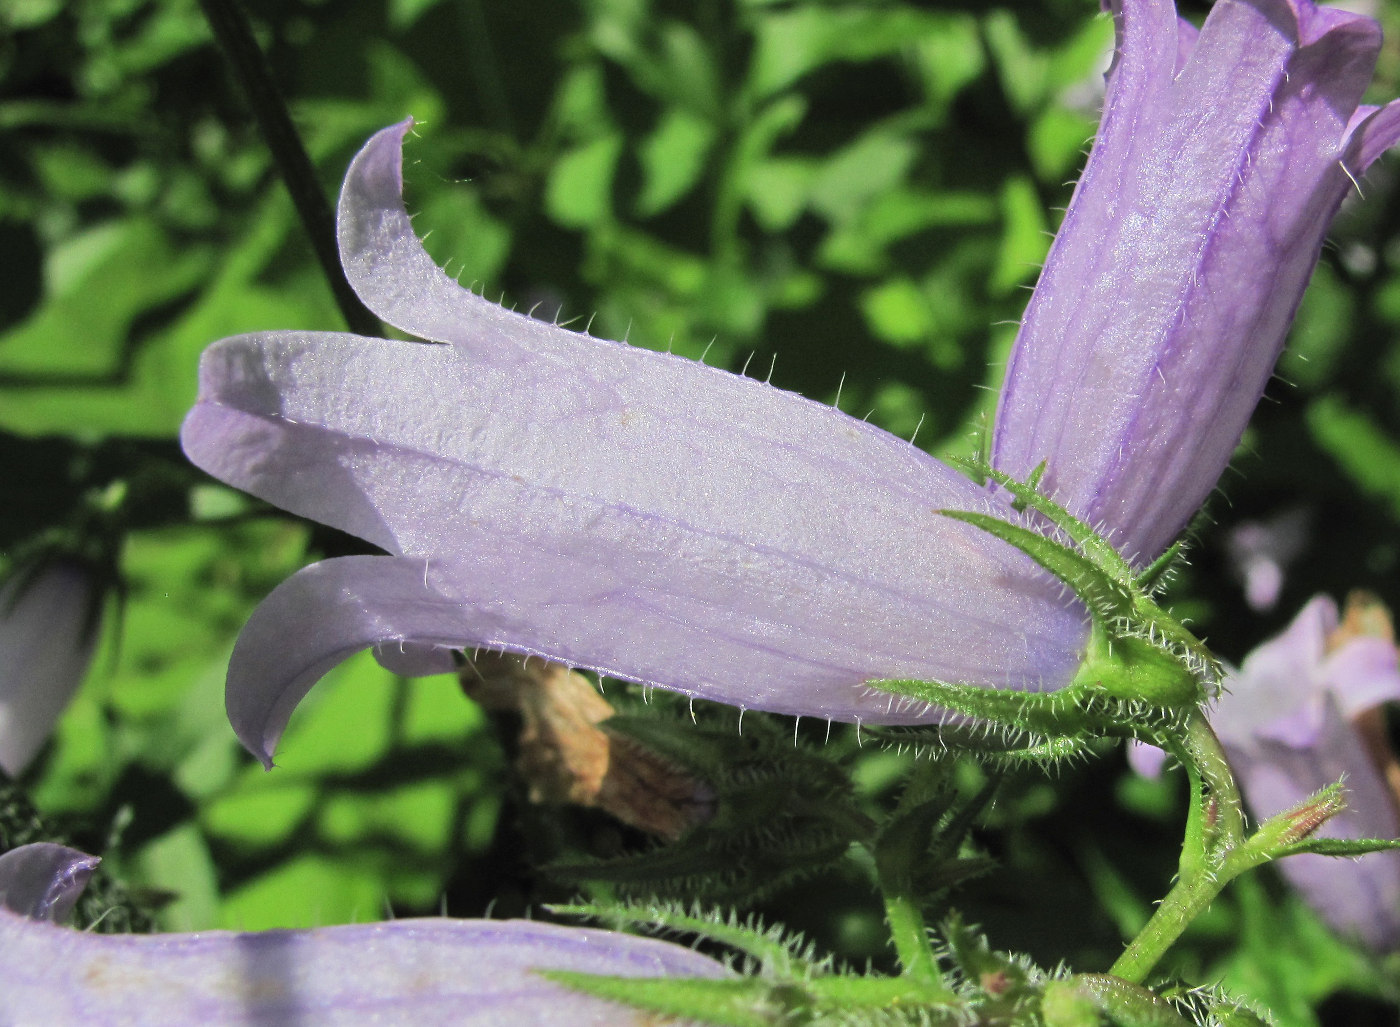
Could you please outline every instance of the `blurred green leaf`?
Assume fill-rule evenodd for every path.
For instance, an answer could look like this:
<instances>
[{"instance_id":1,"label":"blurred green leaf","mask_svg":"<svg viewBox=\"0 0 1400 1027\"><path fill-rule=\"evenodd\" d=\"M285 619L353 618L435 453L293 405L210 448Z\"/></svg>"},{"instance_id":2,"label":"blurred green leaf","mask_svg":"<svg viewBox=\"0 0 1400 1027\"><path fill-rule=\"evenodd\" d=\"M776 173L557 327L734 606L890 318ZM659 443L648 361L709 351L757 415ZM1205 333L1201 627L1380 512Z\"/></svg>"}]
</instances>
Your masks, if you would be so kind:
<instances>
[{"instance_id":1,"label":"blurred green leaf","mask_svg":"<svg viewBox=\"0 0 1400 1027\"><path fill-rule=\"evenodd\" d=\"M814 177L810 190L811 206L832 222L839 224L854 218L868 204L906 179L918 155L919 144L899 126L885 125L874 128L828 158Z\"/></svg>"},{"instance_id":2,"label":"blurred green leaf","mask_svg":"<svg viewBox=\"0 0 1400 1027\"><path fill-rule=\"evenodd\" d=\"M177 258L162 231L148 220L134 219L101 226L75 237L53 250L46 267L47 299L34 318L0 337L0 372L10 380L30 378L43 382L57 373L83 384L100 385L123 374L133 325L140 313L185 293L208 274L214 256L206 246ZM7 423L21 431L27 426L8 419Z\"/></svg>"},{"instance_id":3,"label":"blurred green leaf","mask_svg":"<svg viewBox=\"0 0 1400 1027\"><path fill-rule=\"evenodd\" d=\"M219 927L244 931L255 931L276 928L305 928L382 919L386 913L386 894L381 876L371 861L342 855L336 858L308 853L289 861L241 886L226 896L220 914Z\"/></svg>"},{"instance_id":4,"label":"blurred green leaf","mask_svg":"<svg viewBox=\"0 0 1400 1027\"><path fill-rule=\"evenodd\" d=\"M643 142L639 154L644 176L644 187L634 204L637 215L644 218L653 216L667 209L694 188L707 169L706 160L714 143L715 131L710 123L684 111L677 110L664 113L653 133Z\"/></svg>"},{"instance_id":5,"label":"blurred green leaf","mask_svg":"<svg viewBox=\"0 0 1400 1027\"><path fill-rule=\"evenodd\" d=\"M1400 445L1380 428L1365 414L1348 406L1343 399L1335 395L1326 395L1310 403L1306 412L1307 423L1314 440L1320 448L1331 456L1341 470L1350 477L1363 492L1388 502L1393 516L1400 518Z\"/></svg>"},{"instance_id":6,"label":"blurred green leaf","mask_svg":"<svg viewBox=\"0 0 1400 1027\"><path fill-rule=\"evenodd\" d=\"M1037 175L1043 181L1055 183L1075 176L1085 160L1096 131L1096 119L1079 112L1052 106L1033 121L1027 139L1027 148Z\"/></svg>"},{"instance_id":7,"label":"blurred green leaf","mask_svg":"<svg viewBox=\"0 0 1400 1027\"><path fill-rule=\"evenodd\" d=\"M1019 285L1035 282L1052 240L1044 209L1033 184L1026 177L1016 176L1004 183L1001 199L1004 224L1000 251L990 284L993 293L1007 293Z\"/></svg>"},{"instance_id":8,"label":"blurred green leaf","mask_svg":"<svg viewBox=\"0 0 1400 1027\"><path fill-rule=\"evenodd\" d=\"M946 84L967 77L966 69L971 60L963 47L969 40L966 20L926 13L902 6L875 7L856 4L808 5L763 13L756 30L756 49L747 85L751 97L758 101L781 91L815 69L841 61L862 62L890 54L908 51L917 41L937 38L949 26L962 34L933 56L949 58L938 74Z\"/></svg>"},{"instance_id":9,"label":"blurred green leaf","mask_svg":"<svg viewBox=\"0 0 1400 1027\"><path fill-rule=\"evenodd\" d=\"M571 228L587 228L612 217L611 194L614 170L622 150L622 138L618 135L607 135L576 147L562 154L552 166L546 187L545 204L547 212L561 226Z\"/></svg>"},{"instance_id":10,"label":"blurred green leaf","mask_svg":"<svg viewBox=\"0 0 1400 1027\"><path fill-rule=\"evenodd\" d=\"M56 16L64 8L65 0L12 0L0 8L0 24L4 24L9 30L19 30L32 28L40 25Z\"/></svg>"},{"instance_id":11,"label":"blurred green leaf","mask_svg":"<svg viewBox=\"0 0 1400 1027\"><path fill-rule=\"evenodd\" d=\"M925 30L909 37L906 44L914 50L917 71L922 81L929 102L939 108L945 107L983 72L986 65L986 55L981 40L976 18L967 14L953 14L941 15L930 12L928 16L939 21L927 23Z\"/></svg>"},{"instance_id":12,"label":"blurred green leaf","mask_svg":"<svg viewBox=\"0 0 1400 1027\"><path fill-rule=\"evenodd\" d=\"M822 245L820 254L823 265L852 274L872 274L888 270L895 261L890 252L893 245L935 229L956 230L962 238L972 235L969 229L995 226L999 218L998 200L994 195L950 190L923 192L896 185L883 192L848 223L835 226ZM963 296L960 302L966 303L970 297Z\"/></svg>"},{"instance_id":13,"label":"blurred green leaf","mask_svg":"<svg viewBox=\"0 0 1400 1027\"><path fill-rule=\"evenodd\" d=\"M899 278L887 281L864 293L862 307L873 332L884 340L898 346L910 346L924 341L933 328L933 319L923 295L916 285L908 279Z\"/></svg>"},{"instance_id":14,"label":"blurred green leaf","mask_svg":"<svg viewBox=\"0 0 1400 1027\"><path fill-rule=\"evenodd\" d=\"M1370 959L1338 940L1290 890L1279 894L1268 886L1264 873L1245 874L1231 886L1233 899L1238 903L1238 947L1211 971L1227 990L1252 996L1263 1003L1284 1023L1301 1027L1319 1024L1314 1006L1331 993L1343 989L1375 994L1384 987L1384 978Z\"/></svg>"},{"instance_id":15,"label":"blurred green leaf","mask_svg":"<svg viewBox=\"0 0 1400 1027\"><path fill-rule=\"evenodd\" d=\"M172 901L161 906L158 917L164 931L203 931L216 921L219 902L218 876L214 861L199 830L192 824L184 824L162 835L142 848L133 859L129 873L137 879L149 882L150 886L173 895Z\"/></svg>"},{"instance_id":16,"label":"blurred green leaf","mask_svg":"<svg viewBox=\"0 0 1400 1027\"><path fill-rule=\"evenodd\" d=\"M1278 369L1279 377L1307 390L1317 390L1331 378L1338 360L1344 353L1349 338L1342 327L1352 322L1355 315L1355 300L1324 262L1318 268L1305 294ZM1400 382L1400 366L1392 361L1388 368L1394 381ZM1388 290L1399 300L1400 290ZM1396 318L1400 321L1400 306L1396 306ZM1378 306L1385 302L1378 296Z\"/></svg>"}]
</instances>

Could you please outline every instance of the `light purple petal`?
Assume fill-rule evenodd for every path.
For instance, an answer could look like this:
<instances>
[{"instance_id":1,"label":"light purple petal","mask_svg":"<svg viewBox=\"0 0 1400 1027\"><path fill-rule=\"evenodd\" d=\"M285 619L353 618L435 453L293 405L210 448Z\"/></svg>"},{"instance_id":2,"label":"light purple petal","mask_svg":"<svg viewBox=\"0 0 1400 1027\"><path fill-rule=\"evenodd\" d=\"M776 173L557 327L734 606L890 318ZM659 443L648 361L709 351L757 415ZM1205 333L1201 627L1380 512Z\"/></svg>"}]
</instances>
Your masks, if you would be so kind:
<instances>
[{"instance_id":1,"label":"light purple petal","mask_svg":"<svg viewBox=\"0 0 1400 1027\"><path fill-rule=\"evenodd\" d=\"M1209 719L1223 743L1243 744L1265 736L1298 747L1308 746L1321 730L1325 696L1320 679L1328 635L1338 627L1339 617L1335 602L1326 596L1317 596L1304 606L1285 631L1256 648L1246 657L1240 669L1227 675L1222 696Z\"/></svg>"},{"instance_id":2,"label":"light purple petal","mask_svg":"<svg viewBox=\"0 0 1400 1027\"><path fill-rule=\"evenodd\" d=\"M1287 567L1303 550L1307 541L1310 516L1305 509L1295 509L1261 520L1243 522L1231 529L1224 542L1233 574L1243 582L1247 602L1253 610L1270 611L1277 603L1283 587Z\"/></svg>"},{"instance_id":3,"label":"light purple petal","mask_svg":"<svg viewBox=\"0 0 1400 1027\"><path fill-rule=\"evenodd\" d=\"M1336 701L1343 715L1350 720L1362 712L1392 701L1400 701L1400 671L1397 667L1397 649L1391 640L1375 637L1354 637L1347 641L1327 657L1319 671L1320 684Z\"/></svg>"},{"instance_id":4,"label":"light purple petal","mask_svg":"<svg viewBox=\"0 0 1400 1027\"><path fill-rule=\"evenodd\" d=\"M0 768L17 777L36 755L52 731L54 724L80 685L90 663L98 633L92 619L95 586L90 572L72 563L57 562L29 577L22 574L11 579L0 591Z\"/></svg>"},{"instance_id":5,"label":"light purple petal","mask_svg":"<svg viewBox=\"0 0 1400 1027\"><path fill-rule=\"evenodd\" d=\"M1348 808L1329 820L1319 831L1319 836L1341 838L1392 838L1400 836L1394 801L1356 732L1331 696L1323 703L1322 724L1306 746L1298 747L1267 737L1254 744L1226 743L1226 750L1250 810L1259 821L1297 805L1322 788L1344 778ZM1400 946L1400 852L1371 853L1349 862L1317 855L1290 856L1279 862L1279 869L1331 927L1382 952Z\"/></svg>"},{"instance_id":6,"label":"light purple petal","mask_svg":"<svg viewBox=\"0 0 1400 1027\"><path fill-rule=\"evenodd\" d=\"M822 404L677 357L594 339L502 310L455 285L424 254L403 211L398 170L405 123L377 134L352 164L341 202L343 257L364 300L391 324L452 343L433 345L317 333L269 333L222 340L203 357L200 399L181 433L190 459L221 479L304 516L348 530L410 560L382 586L369 571L319 571L277 600L277 610L327 595L325 638L492 645L742 706L803 715L894 721L920 716L861 686L872 677L914 676L1022 689L1057 687L1074 672L1085 630L1083 609L1023 555L981 531L938 514L947 507L1007 515L1007 507L959 474L908 444ZM254 642L239 643L229 705L252 678L237 665L259 646L323 669L342 650L285 614L261 616ZM456 632L442 631L441 608L431 613L432 638L421 638L401 609L424 610L409 578L421 581L426 565L439 604L456 605ZM258 706L304 691L291 670L253 688Z\"/></svg>"},{"instance_id":7,"label":"light purple petal","mask_svg":"<svg viewBox=\"0 0 1400 1027\"><path fill-rule=\"evenodd\" d=\"M1164 750L1156 746L1130 738L1126 746L1126 754L1129 765L1137 773L1145 777L1156 778L1160 776L1165 766L1167 754Z\"/></svg>"},{"instance_id":8,"label":"light purple petal","mask_svg":"<svg viewBox=\"0 0 1400 1027\"><path fill-rule=\"evenodd\" d=\"M1177 55L1174 64L1174 72L1179 73L1185 66L1189 60L1199 36L1199 30L1191 23L1182 18L1178 18L1177 29Z\"/></svg>"},{"instance_id":9,"label":"light purple petal","mask_svg":"<svg viewBox=\"0 0 1400 1027\"><path fill-rule=\"evenodd\" d=\"M1341 161L1349 121L1369 80L1379 46L1379 29L1368 19L1315 6L1308 0L1221 0L1214 7L1178 75L1179 33L1170 0L1120 0L1119 47L1100 133L1026 315L1010 361L996 426L994 457L998 468L1020 478L1048 460L1045 483L1058 501L1110 534L1122 552L1143 563L1155 556L1179 533L1223 471L1272 370L1330 220L1353 183ZM1395 135L1389 115L1358 135L1353 163L1360 166Z\"/></svg>"},{"instance_id":10,"label":"light purple petal","mask_svg":"<svg viewBox=\"0 0 1400 1027\"><path fill-rule=\"evenodd\" d=\"M13 849L0 856L0 908L37 921L61 922L68 916L100 859L68 847L52 843L34 843Z\"/></svg>"},{"instance_id":11,"label":"light purple petal","mask_svg":"<svg viewBox=\"0 0 1400 1027\"><path fill-rule=\"evenodd\" d=\"M578 556L579 589L560 589L556 564L540 558L523 559L509 540L478 547L479 557L466 564L441 558L347 557L307 567L279 586L250 617L231 658L226 697L230 720L245 745L267 764L295 705L327 670L354 652L382 642L381 653L405 642L410 653L444 647L500 649L531 654L745 708L872 722L908 722L926 715L922 705L909 708L859 685L874 676L928 674L930 665L945 673L957 655L924 634L919 612L883 611L887 621L861 645L850 640L854 618L842 604L832 610L808 599L800 621L791 614L801 598L788 567L735 557L728 578L705 566L691 596L678 589L685 581L658 579L654 570L682 540L662 536L650 550L616 554L601 548ZM840 582L822 582L815 575L804 583L810 591L849 592ZM970 662L963 664L969 677L987 671ZM983 641L974 634L965 641L975 652ZM683 561L672 572L681 575L690 565Z\"/></svg>"},{"instance_id":12,"label":"light purple petal","mask_svg":"<svg viewBox=\"0 0 1400 1027\"><path fill-rule=\"evenodd\" d=\"M95 935L61 928L0 911L0 1002L6 1023L135 1025L142 1024L412 1024L416 1027L499 1027L508 1023L541 1027L608 1027L657 1023L655 1016L577 993L543 979L535 971L546 969L638 977L675 976L717 978L727 973L720 964L678 945L604 931L518 921L403 920L387 923L241 934L220 931L165 935Z\"/></svg>"},{"instance_id":13,"label":"light purple petal","mask_svg":"<svg viewBox=\"0 0 1400 1027\"><path fill-rule=\"evenodd\" d=\"M1284 632L1261 645L1248 655L1240 669L1227 675L1222 696L1210 720L1221 740L1234 745L1265 738L1298 748L1314 745L1323 727L1323 714L1327 703L1334 700L1346 718L1389 701L1400 701L1400 673L1395 646L1387 640L1373 637L1352 637L1331 653L1327 652L1328 638L1339 626L1339 614L1335 602L1326 596L1316 596L1300 612Z\"/></svg>"}]
</instances>

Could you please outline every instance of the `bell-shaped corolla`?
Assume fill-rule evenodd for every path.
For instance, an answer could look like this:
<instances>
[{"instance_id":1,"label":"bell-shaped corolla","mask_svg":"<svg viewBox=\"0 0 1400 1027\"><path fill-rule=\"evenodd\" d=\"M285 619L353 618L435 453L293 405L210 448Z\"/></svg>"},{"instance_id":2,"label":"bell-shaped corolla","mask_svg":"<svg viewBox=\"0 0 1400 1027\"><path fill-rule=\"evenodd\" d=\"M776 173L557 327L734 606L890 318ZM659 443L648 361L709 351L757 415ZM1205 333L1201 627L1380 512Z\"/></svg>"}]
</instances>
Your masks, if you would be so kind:
<instances>
[{"instance_id":1,"label":"bell-shaped corolla","mask_svg":"<svg viewBox=\"0 0 1400 1027\"><path fill-rule=\"evenodd\" d=\"M750 709L846 720L906 724L943 714L864 687L872 679L922 679L1028 691L1056 688L1073 678L1087 633L1086 610L1021 553L940 510L1018 517L1010 502L897 439L818 403L680 358L590 338L507 311L457 286L423 251L402 204L401 148L409 122L379 132L351 164L337 215L342 263L362 301L387 322L426 344L309 332L270 332L221 340L204 355L199 399L182 429L186 453L211 474L283 508L363 537L392 555L332 560L295 574L256 611L235 647L226 696L237 734L266 763L294 706L331 664L371 644L405 673L448 668L447 650L480 647L524 653ZM1374 22L1300 0L1220 0L1197 39L1167 0L1122 0L1113 6L1120 33L1102 128L1012 355L993 440L996 467L1023 481L1045 463L1042 489L1100 529L1130 558L1151 559L1177 534L1217 480L1267 379L1330 220L1350 184L1400 132L1400 108L1358 108L1380 41Z\"/></svg>"},{"instance_id":2,"label":"bell-shaped corolla","mask_svg":"<svg viewBox=\"0 0 1400 1027\"><path fill-rule=\"evenodd\" d=\"M449 650L483 648L528 654L745 708L853 721L908 722L927 716L927 707L864 687L871 678L924 678L1030 691L1063 685L1075 671L1086 629L1086 611L1023 554L981 530L941 515L948 508L1017 517L1008 504L908 443L823 404L680 357L591 338L509 311L458 286L433 263L414 234L402 201L401 146L410 121L379 132L351 163L337 217L342 261L357 294L385 321L430 343L326 333L270 332L224 339L203 355L199 400L182 427L189 458L213 475L287 510L357 535L393 555L337 558L306 568L285 582L256 610L235 646L227 686L228 713L240 739L266 763L294 706L325 671L354 651L377 645L382 659L407 673L450 668Z\"/></svg>"}]
</instances>

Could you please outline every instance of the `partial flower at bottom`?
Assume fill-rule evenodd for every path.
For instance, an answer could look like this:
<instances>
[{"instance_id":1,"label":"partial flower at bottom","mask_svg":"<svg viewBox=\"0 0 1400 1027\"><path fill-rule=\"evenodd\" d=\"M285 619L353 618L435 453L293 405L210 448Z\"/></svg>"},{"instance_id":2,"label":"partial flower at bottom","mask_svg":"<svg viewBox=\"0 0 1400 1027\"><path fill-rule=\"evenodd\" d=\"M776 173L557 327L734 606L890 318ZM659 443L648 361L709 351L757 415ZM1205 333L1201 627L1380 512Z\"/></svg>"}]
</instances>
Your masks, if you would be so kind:
<instances>
[{"instance_id":1,"label":"partial flower at bottom","mask_svg":"<svg viewBox=\"0 0 1400 1027\"><path fill-rule=\"evenodd\" d=\"M729 973L723 966L680 945L606 931L530 922L418 919L317 929L153 935L98 935L47 923L68 908L98 860L58 845L33 845L0 856L0 1021L27 1024L200 1024L204 1025L316 1023L486 1027L515 1024L545 1027L638 1027L658 1023L655 1016L575 992L543 978L539 971L560 970L617 976L717 978Z\"/></svg>"}]
</instances>

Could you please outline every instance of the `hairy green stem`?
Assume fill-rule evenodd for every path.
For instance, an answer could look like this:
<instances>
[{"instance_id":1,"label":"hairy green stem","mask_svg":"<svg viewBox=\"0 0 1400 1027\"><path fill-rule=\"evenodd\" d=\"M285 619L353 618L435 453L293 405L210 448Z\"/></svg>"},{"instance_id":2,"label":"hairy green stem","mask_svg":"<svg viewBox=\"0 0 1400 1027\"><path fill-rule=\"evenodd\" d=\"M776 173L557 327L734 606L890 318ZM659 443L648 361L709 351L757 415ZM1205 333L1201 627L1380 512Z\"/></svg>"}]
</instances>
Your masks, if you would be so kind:
<instances>
[{"instance_id":1,"label":"hairy green stem","mask_svg":"<svg viewBox=\"0 0 1400 1027\"><path fill-rule=\"evenodd\" d=\"M892 938L904 976L917 981L924 987L936 987L939 992L945 991L937 963L929 943L927 927L917 901L904 889L884 892L884 904Z\"/></svg>"},{"instance_id":2,"label":"hairy green stem","mask_svg":"<svg viewBox=\"0 0 1400 1027\"><path fill-rule=\"evenodd\" d=\"M290 195L295 208L347 326L358 334L374 336L382 334L382 325L355 294L341 268L336 241L334 215L263 54L254 37L246 17L235 0L200 0L200 5L219 46L243 90Z\"/></svg>"},{"instance_id":3,"label":"hairy green stem","mask_svg":"<svg viewBox=\"0 0 1400 1027\"><path fill-rule=\"evenodd\" d=\"M1139 985L1183 932L1236 875L1261 860L1247 848L1244 818L1240 794L1221 744L1199 708L1190 714L1173 750L1186 767L1193 788L1177 881L1137 937L1133 939L1111 969L1110 974Z\"/></svg>"},{"instance_id":4,"label":"hairy green stem","mask_svg":"<svg viewBox=\"0 0 1400 1027\"><path fill-rule=\"evenodd\" d=\"M1243 843L1246 835L1242 799L1221 743L1210 726L1202 710L1196 709L1190 716L1184 736L1183 756L1198 773L1205 792L1203 799L1209 806L1210 829L1205 840L1207 846L1217 844L1231 850Z\"/></svg>"},{"instance_id":5,"label":"hairy green stem","mask_svg":"<svg viewBox=\"0 0 1400 1027\"><path fill-rule=\"evenodd\" d=\"M1212 901L1221 887L1205 873L1195 873L1188 879L1181 879L1161 902L1143 930L1132 941L1111 968L1109 974L1139 985L1185 929Z\"/></svg>"}]
</instances>

